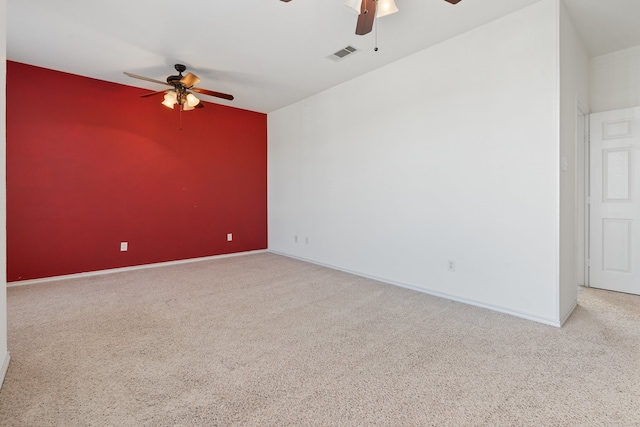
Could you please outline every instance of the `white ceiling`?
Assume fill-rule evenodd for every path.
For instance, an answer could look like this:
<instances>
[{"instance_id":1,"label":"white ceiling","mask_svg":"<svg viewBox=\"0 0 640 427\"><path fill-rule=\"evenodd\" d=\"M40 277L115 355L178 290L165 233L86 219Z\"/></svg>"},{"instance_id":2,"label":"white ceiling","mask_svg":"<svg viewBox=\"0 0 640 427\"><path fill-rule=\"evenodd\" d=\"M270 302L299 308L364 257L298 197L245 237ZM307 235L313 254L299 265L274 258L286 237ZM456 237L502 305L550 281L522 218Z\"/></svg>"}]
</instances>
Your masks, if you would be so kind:
<instances>
[{"instance_id":1,"label":"white ceiling","mask_svg":"<svg viewBox=\"0 0 640 427\"><path fill-rule=\"evenodd\" d=\"M377 38L379 50L375 53L376 37L374 32L362 37L354 34L357 16L344 7L341 0L293 0L288 3L270 0L7 0L7 58L11 60L113 82L154 90L164 89L156 84L133 79L124 75L125 71L163 81L174 72L173 65L180 62L202 79L198 87L233 94L237 99L230 101L201 96L206 101L267 113L319 92L534 3L540 0L465 0L454 6L440 0L395 0L400 12L380 19ZM640 44L640 0L563 0L592 57ZM358 48L358 53L337 63L328 56L348 45Z\"/></svg>"},{"instance_id":2,"label":"white ceiling","mask_svg":"<svg viewBox=\"0 0 640 427\"><path fill-rule=\"evenodd\" d=\"M581 37L590 56L594 57L635 46L640 45L640 0L563 0L575 26Z\"/></svg>"}]
</instances>

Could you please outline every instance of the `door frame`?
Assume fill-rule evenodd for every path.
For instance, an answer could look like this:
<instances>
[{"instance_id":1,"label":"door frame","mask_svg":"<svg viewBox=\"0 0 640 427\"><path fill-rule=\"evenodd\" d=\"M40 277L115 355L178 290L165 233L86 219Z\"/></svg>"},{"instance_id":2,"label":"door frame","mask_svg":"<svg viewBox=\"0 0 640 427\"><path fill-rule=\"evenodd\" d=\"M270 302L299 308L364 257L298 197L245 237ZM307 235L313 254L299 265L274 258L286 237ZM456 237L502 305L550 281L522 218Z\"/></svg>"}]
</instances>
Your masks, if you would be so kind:
<instances>
[{"instance_id":1,"label":"door frame","mask_svg":"<svg viewBox=\"0 0 640 427\"><path fill-rule=\"evenodd\" d=\"M576 252L576 284L581 286L590 287L589 275L590 243L590 132L590 110L578 99L576 99L576 128L575 132L576 142L576 156L575 163L577 167L575 171L576 193L576 198L575 211L576 219L575 224L576 228L575 232L576 238L575 244Z\"/></svg>"}]
</instances>

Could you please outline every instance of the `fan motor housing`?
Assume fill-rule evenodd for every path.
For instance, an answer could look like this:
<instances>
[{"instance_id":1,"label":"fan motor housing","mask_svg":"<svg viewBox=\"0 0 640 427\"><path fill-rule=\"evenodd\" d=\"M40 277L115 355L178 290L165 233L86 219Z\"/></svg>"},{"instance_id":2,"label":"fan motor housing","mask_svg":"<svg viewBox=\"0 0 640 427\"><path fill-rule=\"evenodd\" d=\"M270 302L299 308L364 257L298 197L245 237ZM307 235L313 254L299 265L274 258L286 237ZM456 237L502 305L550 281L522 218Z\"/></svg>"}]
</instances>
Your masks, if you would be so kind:
<instances>
[{"instance_id":1,"label":"fan motor housing","mask_svg":"<svg viewBox=\"0 0 640 427\"><path fill-rule=\"evenodd\" d=\"M167 77L167 83L168 83L175 86L178 85L180 85L180 80L181 80L183 76L181 74L179 75L175 75Z\"/></svg>"}]
</instances>

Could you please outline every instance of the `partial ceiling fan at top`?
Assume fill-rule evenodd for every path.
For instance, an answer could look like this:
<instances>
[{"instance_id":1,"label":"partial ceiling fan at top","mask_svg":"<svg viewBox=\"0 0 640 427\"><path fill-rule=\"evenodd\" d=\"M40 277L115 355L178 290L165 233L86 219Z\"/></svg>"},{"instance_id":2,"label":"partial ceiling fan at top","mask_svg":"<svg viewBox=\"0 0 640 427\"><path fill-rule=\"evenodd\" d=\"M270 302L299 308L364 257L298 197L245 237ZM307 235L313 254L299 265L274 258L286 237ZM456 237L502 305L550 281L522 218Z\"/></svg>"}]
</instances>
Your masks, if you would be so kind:
<instances>
[{"instance_id":1,"label":"partial ceiling fan at top","mask_svg":"<svg viewBox=\"0 0 640 427\"><path fill-rule=\"evenodd\" d=\"M370 2L374 3L373 8L375 11L375 17L379 18L398 12L398 9L394 1L395 0L373 0ZM343 5L351 11L359 15L362 11L363 5L369 14L371 6L368 6L366 1L360 0L343 0Z\"/></svg>"},{"instance_id":2,"label":"partial ceiling fan at top","mask_svg":"<svg viewBox=\"0 0 640 427\"><path fill-rule=\"evenodd\" d=\"M375 19L398 12L398 9L395 4L394 0L343 0L344 5L351 10L358 14L358 17L355 34L360 35L365 35L372 31ZM460 2L462 0L443 0L454 5ZM289 2L292 0L280 0L283 2Z\"/></svg>"},{"instance_id":3,"label":"partial ceiling fan at top","mask_svg":"<svg viewBox=\"0 0 640 427\"><path fill-rule=\"evenodd\" d=\"M356 28L355 35L365 35L372 31L375 19L379 18L398 12L398 8L395 4L394 0L343 0L343 4L350 10L358 14L358 18Z\"/></svg>"}]
</instances>

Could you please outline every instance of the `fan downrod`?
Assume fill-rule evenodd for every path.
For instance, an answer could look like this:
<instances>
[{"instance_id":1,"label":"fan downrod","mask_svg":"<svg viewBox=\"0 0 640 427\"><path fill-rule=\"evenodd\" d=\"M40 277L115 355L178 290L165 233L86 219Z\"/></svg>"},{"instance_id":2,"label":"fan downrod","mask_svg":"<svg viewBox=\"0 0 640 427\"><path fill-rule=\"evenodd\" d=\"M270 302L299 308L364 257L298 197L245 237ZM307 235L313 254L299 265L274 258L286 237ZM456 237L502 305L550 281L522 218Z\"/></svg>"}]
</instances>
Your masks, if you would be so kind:
<instances>
[{"instance_id":1,"label":"fan downrod","mask_svg":"<svg viewBox=\"0 0 640 427\"><path fill-rule=\"evenodd\" d=\"M186 71L186 66L182 64L175 64L174 68L179 72L179 75L169 76L167 78L167 83L176 87L180 86L180 81L183 77L182 72Z\"/></svg>"}]
</instances>

